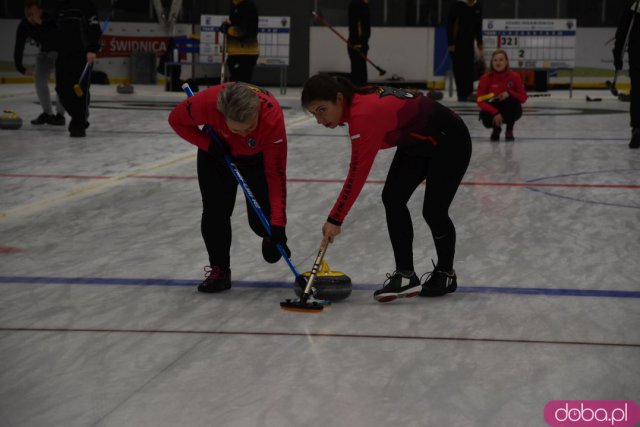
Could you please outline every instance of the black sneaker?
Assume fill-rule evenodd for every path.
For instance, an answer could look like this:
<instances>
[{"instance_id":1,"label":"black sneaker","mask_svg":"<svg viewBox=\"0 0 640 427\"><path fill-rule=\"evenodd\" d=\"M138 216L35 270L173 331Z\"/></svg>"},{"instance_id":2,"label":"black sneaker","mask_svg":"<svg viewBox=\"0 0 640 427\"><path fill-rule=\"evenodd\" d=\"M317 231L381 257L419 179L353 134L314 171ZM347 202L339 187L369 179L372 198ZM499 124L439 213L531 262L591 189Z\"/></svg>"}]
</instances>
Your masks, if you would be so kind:
<instances>
[{"instance_id":1,"label":"black sneaker","mask_svg":"<svg viewBox=\"0 0 640 427\"><path fill-rule=\"evenodd\" d=\"M382 303L389 302L402 297L408 298L415 297L420 293L421 287L420 280L414 272L404 272L396 271L391 275L387 273L387 279L383 284L383 288L374 292L374 299Z\"/></svg>"},{"instance_id":2,"label":"black sneaker","mask_svg":"<svg viewBox=\"0 0 640 427\"><path fill-rule=\"evenodd\" d=\"M501 127L495 126L494 125L490 138L491 141L499 141L500 137L501 129Z\"/></svg>"},{"instance_id":3,"label":"black sneaker","mask_svg":"<svg viewBox=\"0 0 640 427\"><path fill-rule=\"evenodd\" d=\"M423 285L420 294L421 297L433 297L442 296L448 293L454 292L457 288L457 277L454 269L448 272L437 269L434 264L434 270L428 274L427 278Z\"/></svg>"},{"instance_id":4,"label":"black sneaker","mask_svg":"<svg viewBox=\"0 0 640 427\"><path fill-rule=\"evenodd\" d=\"M43 112L35 119L31 120L31 124L36 125L41 125L47 123L49 123L50 119L54 117L54 116Z\"/></svg>"},{"instance_id":5,"label":"black sneaker","mask_svg":"<svg viewBox=\"0 0 640 427\"><path fill-rule=\"evenodd\" d=\"M66 123L65 116L59 113L54 116L55 115L49 115L49 120L47 123L51 125L58 126L64 126Z\"/></svg>"},{"instance_id":6,"label":"black sneaker","mask_svg":"<svg viewBox=\"0 0 640 427\"><path fill-rule=\"evenodd\" d=\"M230 289L231 287L231 271L228 269L223 269L217 266L207 266L204 268L206 279L198 285L197 289L199 292L210 293L215 293Z\"/></svg>"},{"instance_id":7,"label":"black sneaker","mask_svg":"<svg viewBox=\"0 0 640 427\"><path fill-rule=\"evenodd\" d=\"M513 133L513 128L507 128L506 130L505 137L505 141L511 142L515 141L514 132Z\"/></svg>"},{"instance_id":8,"label":"black sneaker","mask_svg":"<svg viewBox=\"0 0 640 427\"><path fill-rule=\"evenodd\" d=\"M70 130L69 128L70 136L75 138L80 137L86 137L86 133L85 128L71 128Z\"/></svg>"},{"instance_id":9,"label":"black sneaker","mask_svg":"<svg viewBox=\"0 0 640 427\"><path fill-rule=\"evenodd\" d=\"M629 144L629 148L635 149L640 148L640 128L635 127L637 128L633 128L632 135L632 137Z\"/></svg>"}]
</instances>

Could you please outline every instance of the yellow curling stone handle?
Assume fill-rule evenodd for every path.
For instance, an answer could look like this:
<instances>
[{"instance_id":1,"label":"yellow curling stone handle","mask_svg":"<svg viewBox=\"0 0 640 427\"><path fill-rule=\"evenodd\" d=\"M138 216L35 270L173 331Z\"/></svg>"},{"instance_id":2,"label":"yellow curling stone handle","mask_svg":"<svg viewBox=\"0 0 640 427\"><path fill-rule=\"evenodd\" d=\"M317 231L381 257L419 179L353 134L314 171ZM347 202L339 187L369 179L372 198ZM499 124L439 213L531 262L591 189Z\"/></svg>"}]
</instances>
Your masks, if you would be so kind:
<instances>
[{"instance_id":1,"label":"yellow curling stone handle","mask_svg":"<svg viewBox=\"0 0 640 427\"><path fill-rule=\"evenodd\" d=\"M329 266L327 262L324 260L322 260L321 265L321 267L318 272L317 276L320 277L337 277L344 276L346 275L342 272L338 271L332 271ZM308 278L311 274L311 273L312 272L308 271L302 274L303 276Z\"/></svg>"}]
</instances>

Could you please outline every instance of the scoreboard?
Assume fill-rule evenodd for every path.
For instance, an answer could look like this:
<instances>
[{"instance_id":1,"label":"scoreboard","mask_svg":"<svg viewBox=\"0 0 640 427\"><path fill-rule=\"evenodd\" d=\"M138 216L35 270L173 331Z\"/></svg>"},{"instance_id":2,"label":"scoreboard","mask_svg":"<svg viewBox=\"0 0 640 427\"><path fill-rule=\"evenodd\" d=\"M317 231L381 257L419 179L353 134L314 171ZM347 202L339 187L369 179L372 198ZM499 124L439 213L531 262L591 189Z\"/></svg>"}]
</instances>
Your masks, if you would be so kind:
<instances>
[{"instance_id":1,"label":"scoreboard","mask_svg":"<svg viewBox=\"0 0 640 427\"><path fill-rule=\"evenodd\" d=\"M486 60L490 60L492 52L499 48L506 51L512 68L547 69L575 69L576 29L577 24L575 19L516 20L510 19L483 19L483 34L484 56Z\"/></svg>"},{"instance_id":2,"label":"scoreboard","mask_svg":"<svg viewBox=\"0 0 640 427\"><path fill-rule=\"evenodd\" d=\"M258 40L260 47L260 53L257 64L264 65L278 65L285 66L289 65L290 29L290 17L259 17L258 32ZM200 38L200 48L199 55L201 63L220 63L222 50L223 36L219 30L221 24L229 17L225 15L201 15Z\"/></svg>"}]
</instances>

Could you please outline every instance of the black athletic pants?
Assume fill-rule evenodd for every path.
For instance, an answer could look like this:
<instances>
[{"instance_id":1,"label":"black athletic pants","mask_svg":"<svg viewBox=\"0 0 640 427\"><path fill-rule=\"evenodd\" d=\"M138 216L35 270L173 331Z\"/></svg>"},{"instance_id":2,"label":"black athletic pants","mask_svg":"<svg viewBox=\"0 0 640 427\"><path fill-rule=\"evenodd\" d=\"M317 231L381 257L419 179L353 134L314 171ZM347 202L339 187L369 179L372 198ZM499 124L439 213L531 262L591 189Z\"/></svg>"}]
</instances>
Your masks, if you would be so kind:
<instances>
[{"instance_id":1,"label":"black athletic pants","mask_svg":"<svg viewBox=\"0 0 640 427\"><path fill-rule=\"evenodd\" d=\"M630 103L630 120L631 118L630 126L636 128L640 128L640 68L630 68L629 74L631 82Z\"/></svg>"},{"instance_id":2,"label":"black athletic pants","mask_svg":"<svg viewBox=\"0 0 640 427\"><path fill-rule=\"evenodd\" d=\"M351 65L351 80L354 85L358 86L362 86L366 85L368 80L367 67L367 62L358 51L354 50L349 47L347 47ZM364 48L363 54L366 56L368 52L368 46Z\"/></svg>"},{"instance_id":3,"label":"black athletic pants","mask_svg":"<svg viewBox=\"0 0 640 427\"><path fill-rule=\"evenodd\" d=\"M413 256L413 226L407 203L419 184L426 179L426 187L422 213L432 233L438 259L437 268L448 271L452 270L455 252L456 234L455 227L448 213L449 208L470 161L471 153L471 141L467 127L460 118L452 118L442 131L447 135L440 139L432 154L426 158L416 155L415 151L401 146L397 150L388 173L382 195L386 213L387 224L396 263L396 270L414 271ZM423 144L426 142L422 141L411 144Z\"/></svg>"},{"instance_id":4,"label":"black athletic pants","mask_svg":"<svg viewBox=\"0 0 640 427\"><path fill-rule=\"evenodd\" d=\"M251 83L253 69L256 64L259 55L231 55L227 57L227 66L229 70L229 81L237 82L238 81L247 83Z\"/></svg>"},{"instance_id":5,"label":"black athletic pants","mask_svg":"<svg viewBox=\"0 0 640 427\"><path fill-rule=\"evenodd\" d=\"M491 104L498 109L500 114L502 115L507 128L513 128L514 124L522 115L522 107L519 101L511 96L502 101L493 103ZM482 110L479 117L483 124L487 128L493 128L493 115L486 111Z\"/></svg>"},{"instance_id":6,"label":"black athletic pants","mask_svg":"<svg viewBox=\"0 0 640 427\"><path fill-rule=\"evenodd\" d=\"M203 209L201 224L201 231L209 257L210 265L228 269L230 265L230 251L232 238L231 225L231 218L235 204L238 185L224 159L213 156L202 150L198 150L197 163L198 181L202 197ZM264 172L262 153L254 156L233 159L242 176L259 204L267 220L270 220L270 208L267 183ZM259 218L247 200L247 208L249 224L252 230L260 237L265 237L267 233Z\"/></svg>"},{"instance_id":7,"label":"black athletic pants","mask_svg":"<svg viewBox=\"0 0 640 427\"><path fill-rule=\"evenodd\" d=\"M467 101L467 99L473 92L473 86L475 71L474 65L475 55L472 45L471 50L467 49L459 49L459 45L458 45L455 52L451 53L454 77L456 85L457 95L459 101Z\"/></svg>"},{"instance_id":8,"label":"black athletic pants","mask_svg":"<svg viewBox=\"0 0 640 427\"><path fill-rule=\"evenodd\" d=\"M70 116L69 130L74 129L84 129L87 125L89 98L89 92L91 73L90 69L81 84L83 95L78 97L74 90L74 86L77 84L86 64L86 53L78 53L76 54L59 54L56 61L56 91L62 104Z\"/></svg>"}]
</instances>

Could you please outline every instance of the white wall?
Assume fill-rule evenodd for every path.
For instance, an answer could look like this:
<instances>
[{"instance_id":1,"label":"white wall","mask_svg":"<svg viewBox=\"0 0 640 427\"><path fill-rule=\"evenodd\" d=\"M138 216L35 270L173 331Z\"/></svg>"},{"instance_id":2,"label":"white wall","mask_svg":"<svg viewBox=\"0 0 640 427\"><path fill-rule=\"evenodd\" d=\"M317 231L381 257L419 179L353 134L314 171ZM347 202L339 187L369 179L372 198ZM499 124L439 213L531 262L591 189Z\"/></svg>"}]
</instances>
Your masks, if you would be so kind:
<instances>
[{"instance_id":1,"label":"white wall","mask_svg":"<svg viewBox=\"0 0 640 427\"><path fill-rule=\"evenodd\" d=\"M378 77L378 73L372 66L368 66L369 77L371 81L386 79L395 73L407 80L428 81L442 81L443 77L433 77L433 59L435 36L435 30L431 27L373 27L371 33L369 58L388 73L383 77ZM337 71L350 72L350 67L345 43L325 27L313 26L310 35L310 62L309 66L310 76L320 71ZM613 70L611 51L614 45L606 43L614 36L615 28L577 28L576 67L589 67ZM347 27L335 27L343 35L348 34Z\"/></svg>"},{"instance_id":2,"label":"white wall","mask_svg":"<svg viewBox=\"0 0 640 427\"><path fill-rule=\"evenodd\" d=\"M609 69L613 72L613 58L612 56L613 42L608 43L615 35L615 28L578 28L576 40L576 67L587 67Z\"/></svg>"},{"instance_id":3,"label":"white wall","mask_svg":"<svg viewBox=\"0 0 640 427\"><path fill-rule=\"evenodd\" d=\"M376 69L368 63L368 74L371 81L387 79L396 74L407 80L413 80L424 81L427 76L432 76L433 64L434 27L373 27L371 33L369 59L387 72L384 77L380 77ZM346 44L326 27L314 26L310 28L310 58L309 69L310 75L323 71L333 71L350 72L350 66ZM348 33L347 27L335 27L337 31L346 37Z\"/></svg>"}]
</instances>

